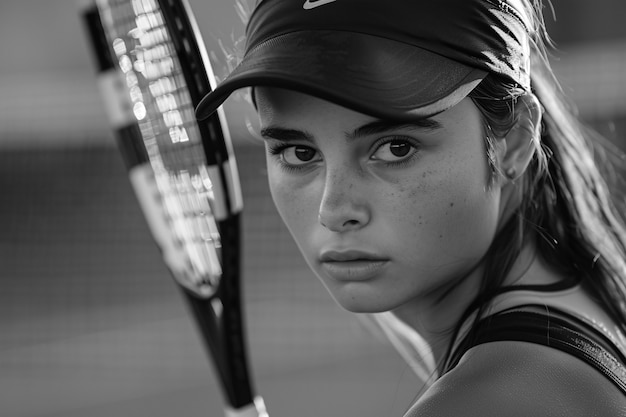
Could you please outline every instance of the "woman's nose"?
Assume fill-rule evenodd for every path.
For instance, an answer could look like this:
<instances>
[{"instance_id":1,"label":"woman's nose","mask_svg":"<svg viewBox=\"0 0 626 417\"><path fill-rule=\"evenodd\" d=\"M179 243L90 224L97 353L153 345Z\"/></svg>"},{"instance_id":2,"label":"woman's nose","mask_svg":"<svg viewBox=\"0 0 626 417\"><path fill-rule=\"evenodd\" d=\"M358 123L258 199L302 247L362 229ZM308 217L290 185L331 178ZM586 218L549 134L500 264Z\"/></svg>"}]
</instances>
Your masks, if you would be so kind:
<instances>
[{"instance_id":1,"label":"woman's nose","mask_svg":"<svg viewBox=\"0 0 626 417\"><path fill-rule=\"evenodd\" d=\"M358 181L359 179L355 176L344 173L332 173L328 175L327 174L318 214L320 224L329 230L335 232L344 232L361 228L368 224L371 216L367 191L366 187Z\"/></svg>"}]
</instances>

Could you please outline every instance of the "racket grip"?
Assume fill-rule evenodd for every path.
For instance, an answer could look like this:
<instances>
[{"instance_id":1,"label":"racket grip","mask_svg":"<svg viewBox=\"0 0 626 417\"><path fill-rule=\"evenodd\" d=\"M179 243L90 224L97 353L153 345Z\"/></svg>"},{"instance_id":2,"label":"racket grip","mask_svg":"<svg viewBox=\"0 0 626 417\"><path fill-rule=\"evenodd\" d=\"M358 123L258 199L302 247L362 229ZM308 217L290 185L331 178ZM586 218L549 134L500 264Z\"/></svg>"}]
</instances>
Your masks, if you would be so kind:
<instances>
[{"instance_id":1,"label":"racket grip","mask_svg":"<svg viewBox=\"0 0 626 417\"><path fill-rule=\"evenodd\" d=\"M268 417L268 415L263 398L259 396L254 398L254 402L248 405L238 409L235 409L228 407L225 410L225 417Z\"/></svg>"}]
</instances>

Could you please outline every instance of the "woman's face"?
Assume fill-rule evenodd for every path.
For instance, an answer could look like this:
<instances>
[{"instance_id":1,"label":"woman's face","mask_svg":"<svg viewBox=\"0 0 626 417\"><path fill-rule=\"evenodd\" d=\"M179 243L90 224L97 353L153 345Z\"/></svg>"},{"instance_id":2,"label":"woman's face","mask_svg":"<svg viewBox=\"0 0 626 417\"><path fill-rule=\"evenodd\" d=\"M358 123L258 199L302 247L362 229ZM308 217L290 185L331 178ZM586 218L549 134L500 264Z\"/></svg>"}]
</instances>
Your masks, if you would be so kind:
<instances>
[{"instance_id":1,"label":"woman's face","mask_svg":"<svg viewBox=\"0 0 626 417\"><path fill-rule=\"evenodd\" d=\"M392 310L410 303L433 303L459 280L476 274L476 269L494 237L500 218L500 187L491 184L485 149L483 127L479 111L470 99L465 99L450 110L419 123L399 124L377 119L308 95L276 88L257 88L256 93L262 132L265 141L270 190L277 209L309 265L338 303L352 312L376 312Z\"/></svg>"}]
</instances>

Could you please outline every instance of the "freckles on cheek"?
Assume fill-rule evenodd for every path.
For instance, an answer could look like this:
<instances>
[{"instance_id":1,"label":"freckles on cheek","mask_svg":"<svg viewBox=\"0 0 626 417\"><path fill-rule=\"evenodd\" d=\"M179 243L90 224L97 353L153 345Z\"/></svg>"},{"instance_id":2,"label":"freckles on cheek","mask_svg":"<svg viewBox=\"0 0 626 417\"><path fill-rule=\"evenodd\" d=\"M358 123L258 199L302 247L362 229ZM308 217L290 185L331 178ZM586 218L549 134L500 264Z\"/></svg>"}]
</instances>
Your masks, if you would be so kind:
<instances>
[{"instance_id":1,"label":"freckles on cheek","mask_svg":"<svg viewBox=\"0 0 626 417\"><path fill-rule=\"evenodd\" d=\"M435 197L432 191L433 187L423 181L424 177L420 174L419 178L412 178L397 184L396 188L385 195L384 200L388 202L387 212L393 216L390 220L402 231L409 234L411 238L416 239L424 243L428 240L427 236L431 236L431 229L434 221L436 222L435 214L439 212Z\"/></svg>"},{"instance_id":2,"label":"freckles on cheek","mask_svg":"<svg viewBox=\"0 0 626 417\"><path fill-rule=\"evenodd\" d=\"M482 252L490 243L495 233L497 222L497 202L491 192L487 190L480 184L474 183L460 189L446 201L444 213L445 224L442 232L450 236L450 246L469 254L475 252Z\"/></svg>"},{"instance_id":3,"label":"freckles on cheek","mask_svg":"<svg viewBox=\"0 0 626 417\"><path fill-rule=\"evenodd\" d=\"M489 197L484 184L481 180L482 176L460 163L450 163L439 169L433 169L425 171L420 175L419 181L415 181L408 189L406 197L412 207L410 214L410 221L423 237L433 242L437 241L454 251L462 240L470 239L487 226L486 221L490 218Z\"/></svg>"}]
</instances>

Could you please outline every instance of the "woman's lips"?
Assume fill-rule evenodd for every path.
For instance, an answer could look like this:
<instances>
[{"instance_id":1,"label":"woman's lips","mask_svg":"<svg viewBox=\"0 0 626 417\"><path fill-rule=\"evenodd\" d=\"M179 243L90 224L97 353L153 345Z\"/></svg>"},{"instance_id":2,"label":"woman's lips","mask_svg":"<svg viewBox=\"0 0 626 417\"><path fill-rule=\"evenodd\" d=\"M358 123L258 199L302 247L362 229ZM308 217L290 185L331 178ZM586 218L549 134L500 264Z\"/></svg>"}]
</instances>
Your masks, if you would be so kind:
<instances>
[{"instance_id":1,"label":"woman's lips","mask_svg":"<svg viewBox=\"0 0 626 417\"><path fill-rule=\"evenodd\" d=\"M367 252L354 250L344 251L339 251L331 250L323 252L320 258L320 263L322 268L328 276L340 281L363 281L371 279L379 275L388 263L389 259Z\"/></svg>"}]
</instances>

